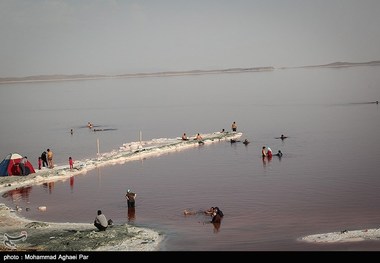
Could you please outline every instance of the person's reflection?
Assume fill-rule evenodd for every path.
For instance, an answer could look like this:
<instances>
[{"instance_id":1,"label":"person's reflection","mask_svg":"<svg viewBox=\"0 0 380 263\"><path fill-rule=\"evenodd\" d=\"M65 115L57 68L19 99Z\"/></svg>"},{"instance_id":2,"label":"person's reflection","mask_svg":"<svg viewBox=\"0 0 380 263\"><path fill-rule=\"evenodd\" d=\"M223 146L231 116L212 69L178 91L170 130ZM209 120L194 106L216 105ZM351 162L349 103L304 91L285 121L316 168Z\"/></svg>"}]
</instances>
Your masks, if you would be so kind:
<instances>
[{"instance_id":1,"label":"person's reflection","mask_svg":"<svg viewBox=\"0 0 380 263\"><path fill-rule=\"evenodd\" d=\"M49 192L49 194L51 194L54 187L54 182L50 182L46 183L43 183L43 187L46 188L48 188Z\"/></svg>"},{"instance_id":2,"label":"person's reflection","mask_svg":"<svg viewBox=\"0 0 380 263\"><path fill-rule=\"evenodd\" d=\"M262 157L263 166L266 167L267 163L270 163L272 159L272 156L265 156L267 157Z\"/></svg>"},{"instance_id":3,"label":"person's reflection","mask_svg":"<svg viewBox=\"0 0 380 263\"><path fill-rule=\"evenodd\" d=\"M214 233L218 233L220 230L221 222L215 222L213 223L212 223L214 227Z\"/></svg>"},{"instance_id":4,"label":"person's reflection","mask_svg":"<svg viewBox=\"0 0 380 263\"><path fill-rule=\"evenodd\" d=\"M74 176L71 176L70 179L70 189L73 190L74 186Z\"/></svg>"},{"instance_id":5,"label":"person's reflection","mask_svg":"<svg viewBox=\"0 0 380 263\"><path fill-rule=\"evenodd\" d=\"M218 233L220 229L222 219L224 215L223 213L218 207L214 207L211 223L213 224L214 228L214 233Z\"/></svg>"},{"instance_id":6,"label":"person's reflection","mask_svg":"<svg viewBox=\"0 0 380 263\"><path fill-rule=\"evenodd\" d=\"M129 207L128 210L128 223L133 223L135 219L135 207Z\"/></svg>"},{"instance_id":7,"label":"person's reflection","mask_svg":"<svg viewBox=\"0 0 380 263\"><path fill-rule=\"evenodd\" d=\"M26 200L28 203L29 199L29 195L32 188L31 186L27 187L18 188L8 191L1 196L4 198L9 198L13 200L13 201L20 200Z\"/></svg>"},{"instance_id":8,"label":"person's reflection","mask_svg":"<svg viewBox=\"0 0 380 263\"><path fill-rule=\"evenodd\" d=\"M266 157L263 156L262 158L263 166L266 167L267 162L266 161Z\"/></svg>"}]
</instances>

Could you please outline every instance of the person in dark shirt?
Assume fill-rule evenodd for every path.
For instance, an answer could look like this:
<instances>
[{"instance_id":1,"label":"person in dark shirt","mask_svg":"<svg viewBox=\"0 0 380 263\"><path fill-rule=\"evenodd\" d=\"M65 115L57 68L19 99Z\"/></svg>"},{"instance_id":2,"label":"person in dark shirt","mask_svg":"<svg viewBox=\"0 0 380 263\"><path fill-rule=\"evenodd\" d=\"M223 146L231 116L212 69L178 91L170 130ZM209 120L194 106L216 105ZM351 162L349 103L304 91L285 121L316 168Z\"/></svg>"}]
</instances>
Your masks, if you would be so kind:
<instances>
[{"instance_id":1,"label":"person in dark shirt","mask_svg":"<svg viewBox=\"0 0 380 263\"><path fill-rule=\"evenodd\" d=\"M20 170L20 174L21 176L25 176L27 175L26 172L26 168L25 166L27 161L27 157L25 155L21 160L19 164Z\"/></svg>"},{"instance_id":2,"label":"person in dark shirt","mask_svg":"<svg viewBox=\"0 0 380 263\"><path fill-rule=\"evenodd\" d=\"M222 211L217 207L214 207L213 214L212 213L212 218L211 222L214 223L220 223L224 215Z\"/></svg>"},{"instance_id":3,"label":"person in dark shirt","mask_svg":"<svg viewBox=\"0 0 380 263\"><path fill-rule=\"evenodd\" d=\"M130 191L132 190L128 189L127 192L126 196L128 207L131 208L135 207L135 200L137 195L135 195L137 194Z\"/></svg>"},{"instance_id":4,"label":"person in dark shirt","mask_svg":"<svg viewBox=\"0 0 380 263\"><path fill-rule=\"evenodd\" d=\"M41 156L43 167L48 167L47 156L47 154L45 150L41 155Z\"/></svg>"}]
</instances>

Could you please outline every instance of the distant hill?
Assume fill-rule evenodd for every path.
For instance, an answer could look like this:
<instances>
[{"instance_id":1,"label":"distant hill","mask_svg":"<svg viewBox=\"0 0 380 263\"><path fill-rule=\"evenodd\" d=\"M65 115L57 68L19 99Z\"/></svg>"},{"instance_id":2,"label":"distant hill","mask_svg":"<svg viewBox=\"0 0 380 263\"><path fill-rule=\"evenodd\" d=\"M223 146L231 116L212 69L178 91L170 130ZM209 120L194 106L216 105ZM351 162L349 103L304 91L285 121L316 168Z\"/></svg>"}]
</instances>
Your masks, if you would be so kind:
<instances>
[{"instance_id":1,"label":"distant hill","mask_svg":"<svg viewBox=\"0 0 380 263\"><path fill-rule=\"evenodd\" d=\"M131 73L116 75L86 75L82 74L74 75L41 75L22 77L8 77L0 78L0 84L10 83L29 82L37 82L60 81L88 80L93 79L118 78L146 77L171 76L191 75L212 74L234 73L253 72L270 71L275 69L272 67L253 67L251 68L232 68L226 69L204 70L176 71L159 72L147 73Z\"/></svg>"},{"instance_id":2,"label":"distant hill","mask_svg":"<svg viewBox=\"0 0 380 263\"><path fill-rule=\"evenodd\" d=\"M380 61L372 61L368 62L361 62L357 63L347 62L336 62L327 64L319 65L303 66L298 68L312 68L319 67L336 68L345 67L364 66L378 66L380 65Z\"/></svg>"},{"instance_id":3,"label":"distant hill","mask_svg":"<svg viewBox=\"0 0 380 263\"><path fill-rule=\"evenodd\" d=\"M118 78L148 77L171 76L196 75L209 74L241 73L252 72L272 71L276 69L273 67L251 67L249 68L229 68L225 69L203 70L175 71L156 72L148 73L130 73L115 75L103 75L99 74L95 75L78 74L74 75L41 75L21 77L6 77L0 78L0 84L10 83L29 82L37 82L60 81L66 81L89 80L95 79ZM360 66L380 66L380 61L372 61L368 62L361 62L357 63L347 62L336 62L327 64L319 65L315 65L295 67L283 67L278 69L303 68L338 68Z\"/></svg>"}]
</instances>

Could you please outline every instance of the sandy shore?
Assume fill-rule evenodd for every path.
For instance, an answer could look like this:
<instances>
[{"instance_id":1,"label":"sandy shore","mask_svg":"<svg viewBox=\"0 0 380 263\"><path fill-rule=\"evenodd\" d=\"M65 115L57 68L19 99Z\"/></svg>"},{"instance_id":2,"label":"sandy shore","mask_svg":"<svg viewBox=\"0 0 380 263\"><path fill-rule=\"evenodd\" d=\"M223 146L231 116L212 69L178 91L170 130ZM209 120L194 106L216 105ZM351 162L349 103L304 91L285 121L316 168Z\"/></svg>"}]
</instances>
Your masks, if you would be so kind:
<instances>
[{"instance_id":1,"label":"sandy shore","mask_svg":"<svg viewBox=\"0 0 380 263\"><path fill-rule=\"evenodd\" d=\"M375 229L350 230L343 230L338 232L334 232L318 234L311 235L303 237L299 240L313 243L327 243L350 242L355 242L369 240L380 240L380 228Z\"/></svg>"},{"instance_id":2,"label":"sandy shore","mask_svg":"<svg viewBox=\"0 0 380 263\"><path fill-rule=\"evenodd\" d=\"M105 231L99 232L92 223L57 223L32 221L19 216L16 208L10 208L0 203L0 227L2 239L0 246L0 251L155 251L159 249L160 242L164 241L164 235L154 230L127 225L112 225ZM44 168L26 176L0 176L0 193L4 195L7 191L30 185L36 185L53 181L66 180L72 176L83 174L98 167L123 163L149 157L155 157L167 153L199 146L198 142L192 139L188 141L173 139L162 138L143 142L134 142L125 144L118 150L103 154L96 159L91 159L75 162L73 171L69 169L68 165L57 165L52 169ZM203 143L207 144L239 138L243 133L224 133L216 132L208 134L203 134Z\"/></svg>"}]
</instances>

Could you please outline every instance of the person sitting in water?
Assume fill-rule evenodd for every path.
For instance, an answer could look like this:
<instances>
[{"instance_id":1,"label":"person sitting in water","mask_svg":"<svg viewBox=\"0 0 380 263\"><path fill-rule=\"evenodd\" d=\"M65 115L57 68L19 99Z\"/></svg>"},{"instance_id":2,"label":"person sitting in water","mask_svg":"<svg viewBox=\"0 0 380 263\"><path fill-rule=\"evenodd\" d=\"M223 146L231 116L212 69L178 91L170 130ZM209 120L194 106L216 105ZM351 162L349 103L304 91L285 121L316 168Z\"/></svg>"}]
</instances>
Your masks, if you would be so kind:
<instances>
[{"instance_id":1,"label":"person sitting in water","mask_svg":"<svg viewBox=\"0 0 380 263\"><path fill-rule=\"evenodd\" d=\"M204 214L208 215L212 215L214 212L215 208L214 207L210 207L210 208L204 211Z\"/></svg>"},{"instance_id":2,"label":"person sitting in water","mask_svg":"<svg viewBox=\"0 0 380 263\"><path fill-rule=\"evenodd\" d=\"M193 211L186 209L183 211L184 215L193 215L200 214L211 215L215 212L215 208L213 207L212 207L208 209L203 211L204 210L194 211Z\"/></svg>"},{"instance_id":3,"label":"person sitting in water","mask_svg":"<svg viewBox=\"0 0 380 263\"><path fill-rule=\"evenodd\" d=\"M187 141L188 139L187 135L185 134L187 133L183 133L182 138L182 140Z\"/></svg>"},{"instance_id":4,"label":"person sitting in water","mask_svg":"<svg viewBox=\"0 0 380 263\"><path fill-rule=\"evenodd\" d=\"M246 138L243 142L243 144L248 145L250 143Z\"/></svg>"},{"instance_id":5,"label":"person sitting in water","mask_svg":"<svg viewBox=\"0 0 380 263\"><path fill-rule=\"evenodd\" d=\"M274 154L274 156L282 157L283 155L284 154L280 151L282 150L278 150L278 153Z\"/></svg>"},{"instance_id":6,"label":"person sitting in water","mask_svg":"<svg viewBox=\"0 0 380 263\"><path fill-rule=\"evenodd\" d=\"M283 140L288 137L286 136L283 135L283 133L280 137L281 140Z\"/></svg>"},{"instance_id":7,"label":"person sitting in water","mask_svg":"<svg viewBox=\"0 0 380 263\"><path fill-rule=\"evenodd\" d=\"M198 213L199 212L191 211L186 209L183 211L184 215L194 215Z\"/></svg>"},{"instance_id":8,"label":"person sitting in water","mask_svg":"<svg viewBox=\"0 0 380 263\"><path fill-rule=\"evenodd\" d=\"M183 211L184 215L193 215L206 213L207 209L206 211L198 210L200 211L193 211L186 209Z\"/></svg>"}]
</instances>

